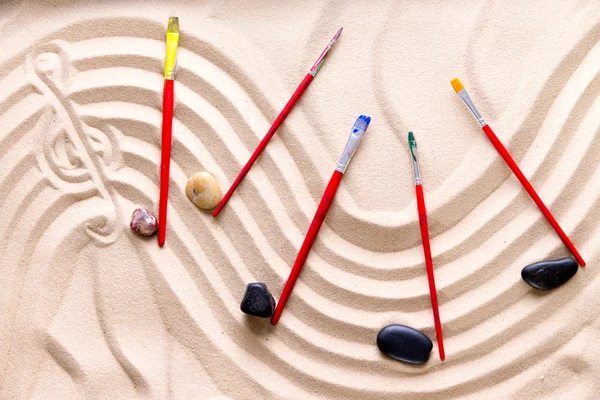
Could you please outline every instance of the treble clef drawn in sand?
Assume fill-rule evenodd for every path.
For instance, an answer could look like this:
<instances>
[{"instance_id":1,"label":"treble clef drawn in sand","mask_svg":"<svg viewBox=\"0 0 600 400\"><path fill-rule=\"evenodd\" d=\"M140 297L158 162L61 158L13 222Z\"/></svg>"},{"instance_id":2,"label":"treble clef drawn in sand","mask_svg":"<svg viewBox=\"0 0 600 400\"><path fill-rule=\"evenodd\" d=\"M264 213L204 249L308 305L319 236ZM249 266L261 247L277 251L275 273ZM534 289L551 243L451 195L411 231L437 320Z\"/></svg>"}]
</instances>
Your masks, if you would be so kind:
<instances>
[{"instance_id":1,"label":"treble clef drawn in sand","mask_svg":"<svg viewBox=\"0 0 600 400\"><path fill-rule=\"evenodd\" d=\"M92 246L83 246L79 255L74 256L73 260L82 260L92 278L91 294L103 342L90 342L91 346L99 348L106 346L121 369L104 373L113 375L113 380L121 379L121 372L126 374L138 394L149 395L152 382L160 382L136 356L139 346L150 342L150 336L157 337L157 330L163 329L148 288L142 284L143 271L134 255L126 261L118 259L117 254L133 254L131 244L127 239L117 240L123 232L121 225L122 212L117 191L113 185L122 163L118 140L123 135L117 128L100 120L78 115L77 104L71 97L71 87L76 70L68 59L68 42L54 41L39 46L26 57L25 66L29 80L45 101L44 112L37 123L38 137L36 156L39 168L51 185L76 203L86 201L85 205L79 208L82 231L90 238ZM79 382L82 390L91 397L98 397L102 374L97 375L86 370L85 357L64 338L64 330L52 328L52 321L47 322L45 337L45 350L59 365L63 365L74 381ZM121 306L125 300L136 304L137 309L146 309L151 317L145 319ZM136 320L140 323L140 331L130 325L125 332L119 331L119 323ZM121 274L124 269L130 277L139 275L140 279L124 280ZM150 363L155 371L163 371L156 361ZM64 362L64 354L69 354L69 362ZM164 388L153 388L159 395ZM63 294L67 295L69 287L65 285ZM136 340L129 340L130 335L135 335ZM163 354L157 350L153 354Z\"/></svg>"},{"instance_id":2,"label":"treble clef drawn in sand","mask_svg":"<svg viewBox=\"0 0 600 400\"><path fill-rule=\"evenodd\" d=\"M69 98L69 86L76 70L70 63L65 47L68 43L55 41L41 46L26 57L26 71L31 82L47 101L47 108L39 122L40 138L38 145L37 159L40 168L53 187L73 195L79 200L93 198L98 202L83 225L86 234L94 240L96 244L103 246L113 243L122 231L118 226L121 210L110 180L111 173L115 172L120 162L120 155L115 127L107 125L96 127L86 124L78 114L73 103Z\"/></svg>"}]
</instances>

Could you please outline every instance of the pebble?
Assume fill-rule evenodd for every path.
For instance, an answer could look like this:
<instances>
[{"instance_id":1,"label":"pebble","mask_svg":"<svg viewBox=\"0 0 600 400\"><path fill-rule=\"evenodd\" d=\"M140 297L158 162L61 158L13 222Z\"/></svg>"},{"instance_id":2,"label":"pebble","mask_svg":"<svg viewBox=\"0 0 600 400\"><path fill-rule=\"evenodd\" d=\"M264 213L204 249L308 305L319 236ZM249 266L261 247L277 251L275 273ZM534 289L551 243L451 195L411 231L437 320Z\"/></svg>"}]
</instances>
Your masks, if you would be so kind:
<instances>
[{"instance_id":1,"label":"pebble","mask_svg":"<svg viewBox=\"0 0 600 400\"><path fill-rule=\"evenodd\" d=\"M188 179L185 189L187 197L199 208L209 210L214 208L218 205L222 198L222 193L215 178L207 172L197 172Z\"/></svg>"},{"instance_id":2,"label":"pebble","mask_svg":"<svg viewBox=\"0 0 600 400\"><path fill-rule=\"evenodd\" d=\"M528 284L534 288L541 290L548 290L556 288L563 284L573 277L579 268L577 261L573 258L565 258L551 261L541 261L524 267L521 273L522 279Z\"/></svg>"},{"instance_id":3,"label":"pebble","mask_svg":"<svg viewBox=\"0 0 600 400\"><path fill-rule=\"evenodd\" d=\"M251 315L263 318L269 318L273 315L276 305L275 299L267 288L266 284L257 282L247 284L245 293L240 306L242 312Z\"/></svg>"},{"instance_id":4,"label":"pebble","mask_svg":"<svg viewBox=\"0 0 600 400\"><path fill-rule=\"evenodd\" d=\"M432 341L425 335L416 329L402 325L394 324L385 327L377 334L377 345L381 352L394 359L411 364L424 364L429 358L433 345Z\"/></svg>"},{"instance_id":5,"label":"pebble","mask_svg":"<svg viewBox=\"0 0 600 400\"><path fill-rule=\"evenodd\" d=\"M158 228L158 222L157 218L154 214L147 210L143 208L139 208L134 210L130 224L130 226L134 231L143 236L150 236L157 232Z\"/></svg>"}]
</instances>

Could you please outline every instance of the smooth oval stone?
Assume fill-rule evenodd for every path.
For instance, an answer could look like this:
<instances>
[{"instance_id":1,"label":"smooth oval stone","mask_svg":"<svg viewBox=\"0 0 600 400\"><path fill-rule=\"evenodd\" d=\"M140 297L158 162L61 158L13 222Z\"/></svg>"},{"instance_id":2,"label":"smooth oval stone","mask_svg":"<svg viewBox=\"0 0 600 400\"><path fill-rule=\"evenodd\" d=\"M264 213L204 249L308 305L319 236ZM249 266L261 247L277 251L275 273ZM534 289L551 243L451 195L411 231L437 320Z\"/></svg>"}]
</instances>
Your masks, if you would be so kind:
<instances>
[{"instance_id":1,"label":"smooth oval stone","mask_svg":"<svg viewBox=\"0 0 600 400\"><path fill-rule=\"evenodd\" d=\"M575 275L579 267L577 261L573 258L564 258L559 260L537 262L524 267L521 273L523 280L528 284L534 288L542 290L548 290L553 289L563 284Z\"/></svg>"},{"instance_id":2,"label":"smooth oval stone","mask_svg":"<svg viewBox=\"0 0 600 400\"><path fill-rule=\"evenodd\" d=\"M263 318L270 318L274 312L276 304L274 298L264 283L254 282L247 285L245 293L240 306L242 312L251 315Z\"/></svg>"},{"instance_id":3,"label":"smooth oval stone","mask_svg":"<svg viewBox=\"0 0 600 400\"><path fill-rule=\"evenodd\" d=\"M411 364L424 364L429 358L433 345L432 341L425 335L419 331L407 326L395 324L385 327L377 334L377 345L381 352L394 359Z\"/></svg>"}]
</instances>

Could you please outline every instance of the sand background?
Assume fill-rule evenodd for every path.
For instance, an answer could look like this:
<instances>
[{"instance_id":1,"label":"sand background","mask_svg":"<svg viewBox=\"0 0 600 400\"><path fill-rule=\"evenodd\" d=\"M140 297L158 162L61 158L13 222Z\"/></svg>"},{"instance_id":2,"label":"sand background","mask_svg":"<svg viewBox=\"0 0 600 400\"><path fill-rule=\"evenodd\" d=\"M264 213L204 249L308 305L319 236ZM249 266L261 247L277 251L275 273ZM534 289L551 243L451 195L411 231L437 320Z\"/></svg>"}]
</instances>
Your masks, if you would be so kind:
<instances>
[{"instance_id":1,"label":"sand background","mask_svg":"<svg viewBox=\"0 0 600 400\"><path fill-rule=\"evenodd\" d=\"M153 398L201 399L248 398L595 399L600 391L599 239L600 195L600 1L464 2L411 1L407 2L347 1L70 2L6 1L0 5L0 192L3 222L0 226L0 397L4 399ZM406 133L410 128L418 140L448 360L440 363L435 345L429 363L419 367L404 365L381 356L374 342L378 330L390 323L407 324L435 338L420 241ZM347 173L278 328L241 314L238 307L247 282L262 281L278 296L355 118L364 112L374 119ZM496 153L448 82L458 75L488 122L506 145L588 263L568 284L550 293L537 293L521 281L520 269L531 262L570 255ZM181 36L178 63L167 246L159 250L155 239L142 240L127 228L131 213L137 205L156 210L158 197L164 37L168 16L180 16ZM202 169L213 173L225 191L312 63L340 25L345 31L317 77L217 220L196 209L184 195L186 177Z\"/></svg>"}]
</instances>

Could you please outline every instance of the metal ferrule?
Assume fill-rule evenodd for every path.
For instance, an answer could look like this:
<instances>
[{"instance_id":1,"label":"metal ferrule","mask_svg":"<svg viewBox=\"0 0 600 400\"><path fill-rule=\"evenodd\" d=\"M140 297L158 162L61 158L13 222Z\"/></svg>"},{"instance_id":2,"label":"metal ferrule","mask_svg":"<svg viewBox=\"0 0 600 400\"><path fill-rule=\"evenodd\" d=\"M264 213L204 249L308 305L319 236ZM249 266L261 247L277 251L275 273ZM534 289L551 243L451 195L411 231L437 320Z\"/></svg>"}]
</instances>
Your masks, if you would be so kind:
<instances>
[{"instance_id":1,"label":"metal ferrule","mask_svg":"<svg viewBox=\"0 0 600 400\"><path fill-rule=\"evenodd\" d=\"M164 78L167 80L174 80L174 73L176 66L177 54L179 37L179 33L168 32L167 34L165 63L164 64Z\"/></svg>"},{"instance_id":2,"label":"metal ferrule","mask_svg":"<svg viewBox=\"0 0 600 400\"><path fill-rule=\"evenodd\" d=\"M415 184L418 185L422 184L421 175L418 161L418 157L417 146L415 141L411 141L410 144L411 160L412 160L414 176Z\"/></svg>"},{"instance_id":3,"label":"metal ferrule","mask_svg":"<svg viewBox=\"0 0 600 400\"><path fill-rule=\"evenodd\" d=\"M322 66L324 62L326 57L331 49L336 40L334 38L328 45L319 57L309 72L313 77L316 76L316 75Z\"/></svg>"},{"instance_id":4,"label":"metal ferrule","mask_svg":"<svg viewBox=\"0 0 600 400\"><path fill-rule=\"evenodd\" d=\"M342 32L342 28L340 28L335 35L330 41L312 67L309 72L313 77L318 73L331 49L336 42Z\"/></svg>"},{"instance_id":5,"label":"metal ferrule","mask_svg":"<svg viewBox=\"0 0 600 400\"><path fill-rule=\"evenodd\" d=\"M487 124L484 119L478 111L467 92L464 88L463 90L459 91L458 94L462 99L475 117L479 123L481 127L485 126Z\"/></svg>"},{"instance_id":6,"label":"metal ferrule","mask_svg":"<svg viewBox=\"0 0 600 400\"><path fill-rule=\"evenodd\" d=\"M337 164L336 170L344 174L362 138L366 131L355 128L354 127L347 142L344 151L340 157Z\"/></svg>"}]
</instances>

